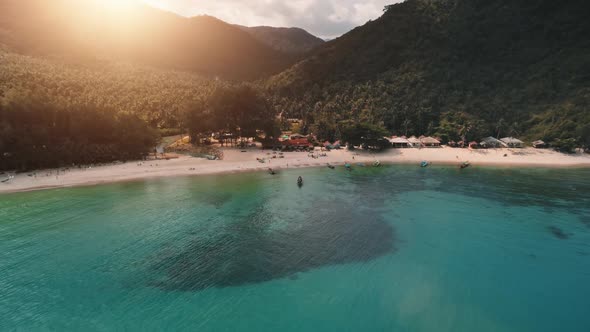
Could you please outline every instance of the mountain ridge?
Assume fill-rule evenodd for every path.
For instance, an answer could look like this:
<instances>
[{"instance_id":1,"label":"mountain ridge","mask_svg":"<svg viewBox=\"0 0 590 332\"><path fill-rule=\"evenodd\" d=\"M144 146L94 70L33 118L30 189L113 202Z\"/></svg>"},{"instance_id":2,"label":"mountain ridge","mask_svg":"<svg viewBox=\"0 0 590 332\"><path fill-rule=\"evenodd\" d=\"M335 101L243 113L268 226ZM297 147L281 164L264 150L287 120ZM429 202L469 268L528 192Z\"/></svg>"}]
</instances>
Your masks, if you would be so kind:
<instances>
[{"instance_id":1,"label":"mountain ridge","mask_svg":"<svg viewBox=\"0 0 590 332\"><path fill-rule=\"evenodd\" d=\"M304 29L296 27L282 27L260 26L248 27L239 25L235 25L239 28L251 34L255 38L276 50L290 54L299 55L305 54L320 46L326 42L322 39L313 35Z\"/></svg>"},{"instance_id":2,"label":"mountain ridge","mask_svg":"<svg viewBox=\"0 0 590 332\"><path fill-rule=\"evenodd\" d=\"M94 0L82 2L70 0L57 0L50 3L39 0L0 0L0 41L21 53L32 55L66 55L89 56L106 55L118 60L126 60L175 69L194 71L210 76L233 80L255 80L282 71L295 61L294 57L275 50L254 38L249 34L221 20L207 16L185 17L144 5L135 4L133 8L120 13Z\"/></svg>"}]
</instances>

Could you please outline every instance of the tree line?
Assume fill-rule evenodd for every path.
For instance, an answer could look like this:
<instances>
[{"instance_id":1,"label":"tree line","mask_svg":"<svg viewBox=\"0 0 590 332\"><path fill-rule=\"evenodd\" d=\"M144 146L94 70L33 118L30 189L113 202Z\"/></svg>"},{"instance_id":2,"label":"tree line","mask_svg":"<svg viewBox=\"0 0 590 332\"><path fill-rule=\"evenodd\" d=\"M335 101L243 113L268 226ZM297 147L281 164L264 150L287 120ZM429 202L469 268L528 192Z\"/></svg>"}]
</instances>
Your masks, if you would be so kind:
<instances>
[{"instance_id":1,"label":"tree line","mask_svg":"<svg viewBox=\"0 0 590 332\"><path fill-rule=\"evenodd\" d=\"M266 96L253 86L248 84L239 84L239 85L219 87L209 96L189 106L185 110L182 123L190 135L193 144L200 145L210 134L215 133L236 138L240 137L257 138L264 140L277 140L281 133L280 122L276 117L277 113Z\"/></svg>"},{"instance_id":2,"label":"tree line","mask_svg":"<svg viewBox=\"0 0 590 332\"><path fill-rule=\"evenodd\" d=\"M119 112L95 106L65 106L52 104L27 94L14 94L3 97L0 103L0 170L18 170L23 171L35 169L78 166L77 165L142 159L154 148L159 137L158 132L134 114Z\"/></svg>"}]
</instances>

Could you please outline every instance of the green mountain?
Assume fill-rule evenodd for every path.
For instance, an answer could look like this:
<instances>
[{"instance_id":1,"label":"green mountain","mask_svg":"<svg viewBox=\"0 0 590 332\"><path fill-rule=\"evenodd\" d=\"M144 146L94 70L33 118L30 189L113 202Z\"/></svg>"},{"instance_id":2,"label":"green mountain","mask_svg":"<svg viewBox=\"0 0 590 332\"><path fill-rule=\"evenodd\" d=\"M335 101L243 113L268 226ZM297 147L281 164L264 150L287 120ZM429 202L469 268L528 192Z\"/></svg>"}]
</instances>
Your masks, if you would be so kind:
<instances>
[{"instance_id":1,"label":"green mountain","mask_svg":"<svg viewBox=\"0 0 590 332\"><path fill-rule=\"evenodd\" d=\"M285 69L294 62L294 57L275 50L238 28L209 16L186 18L137 3L116 5L98 0L79 1L75 0L0 0L0 42L21 54L34 55L68 57L77 59L104 58L134 62L181 70L193 71L210 76L216 76L230 80L253 80L275 74Z\"/></svg>"},{"instance_id":2,"label":"green mountain","mask_svg":"<svg viewBox=\"0 0 590 332\"><path fill-rule=\"evenodd\" d=\"M382 17L318 48L306 59L268 81L265 86L275 97L275 106L290 116L306 118L307 129L328 137L337 135L341 121L367 122L383 126L395 134L438 134L448 139L464 136L468 139L477 139L485 135L514 136L551 140L572 137L590 144L590 40L586 35L590 30L590 3L582 0L409 0L404 3L388 6Z\"/></svg>"},{"instance_id":3,"label":"green mountain","mask_svg":"<svg viewBox=\"0 0 590 332\"><path fill-rule=\"evenodd\" d=\"M239 26L238 27L251 34L254 38L278 51L289 54L300 55L305 54L325 43L325 41L311 34L305 30L298 28L280 28L264 26L251 27Z\"/></svg>"}]
</instances>

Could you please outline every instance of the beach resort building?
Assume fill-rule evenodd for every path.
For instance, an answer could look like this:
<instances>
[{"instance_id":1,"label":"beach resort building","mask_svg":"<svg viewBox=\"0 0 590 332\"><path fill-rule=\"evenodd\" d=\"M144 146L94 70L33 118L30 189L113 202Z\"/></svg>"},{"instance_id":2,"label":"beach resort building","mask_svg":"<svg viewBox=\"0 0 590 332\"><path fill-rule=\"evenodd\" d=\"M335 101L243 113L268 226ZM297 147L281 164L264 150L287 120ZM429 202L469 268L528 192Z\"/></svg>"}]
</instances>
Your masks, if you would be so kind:
<instances>
[{"instance_id":1,"label":"beach resort building","mask_svg":"<svg viewBox=\"0 0 590 332\"><path fill-rule=\"evenodd\" d=\"M433 148L434 147L439 147L441 146L441 142L438 140L432 137L424 137L420 139L421 144L425 147Z\"/></svg>"},{"instance_id":2,"label":"beach resort building","mask_svg":"<svg viewBox=\"0 0 590 332\"><path fill-rule=\"evenodd\" d=\"M303 139L307 139L309 137L301 134L292 134L290 137L291 140Z\"/></svg>"},{"instance_id":3,"label":"beach resort building","mask_svg":"<svg viewBox=\"0 0 590 332\"><path fill-rule=\"evenodd\" d=\"M547 145L544 141L540 140L537 140L532 143L534 148L538 149L542 149L547 147Z\"/></svg>"},{"instance_id":4,"label":"beach resort building","mask_svg":"<svg viewBox=\"0 0 590 332\"><path fill-rule=\"evenodd\" d=\"M388 139L390 143L391 143L393 148L409 148L412 146L411 145L407 138L394 136L395 137L389 138Z\"/></svg>"},{"instance_id":5,"label":"beach resort building","mask_svg":"<svg viewBox=\"0 0 590 332\"><path fill-rule=\"evenodd\" d=\"M482 142L480 142L480 146L483 148L501 148L507 146L503 142L493 137L489 137L482 139Z\"/></svg>"},{"instance_id":6,"label":"beach resort building","mask_svg":"<svg viewBox=\"0 0 590 332\"><path fill-rule=\"evenodd\" d=\"M504 143L507 147L512 148L523 148L524 146L524 142L518 139L511 137L505 137L507 138L502 138L500 141Z\"/></svg>"},{"instance_id":7,"label":"beach resort building","mask_svg":"<svg viewBox=\"0 0 590 332\"><path fill-rule=\"evenodd\" d=\"M412 147L422 147L422 143L420 139L414 136L411 136L408 140L408 141Z\"/></svg>"},{"instance_id":8,"label":"beach resort building","mask_svg":"<svg viewBox=\"0 0 590 332\"><path fill-rule=\"evenodd\" d=\"M282 142L283 146L287 148L294 148L296 149L301 148L309 148L313 147L313 144L309 142L310 141L306 138L297 138L295 139L291 138L290 140L286 140Z\"/></svg>"}]
</instances>

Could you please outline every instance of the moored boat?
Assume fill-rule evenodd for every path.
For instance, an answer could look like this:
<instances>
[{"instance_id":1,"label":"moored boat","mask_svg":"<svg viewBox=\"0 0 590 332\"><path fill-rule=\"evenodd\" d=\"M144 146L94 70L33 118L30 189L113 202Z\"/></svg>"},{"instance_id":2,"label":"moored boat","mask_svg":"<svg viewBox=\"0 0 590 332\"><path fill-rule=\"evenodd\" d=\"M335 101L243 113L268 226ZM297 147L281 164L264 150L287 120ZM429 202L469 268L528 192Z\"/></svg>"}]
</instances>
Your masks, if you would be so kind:
<instances>
[{"instance_id":1,"label":"moored boat","mask_svg":"<svg viewBox=\"0 0 590 332\"><path fill-rule=\"evenodd\" d=\"M303 185L303 178L300 176L299 176L297 181L297 185L300 187L304 186Z\"/></svg>"}]
</instances>

